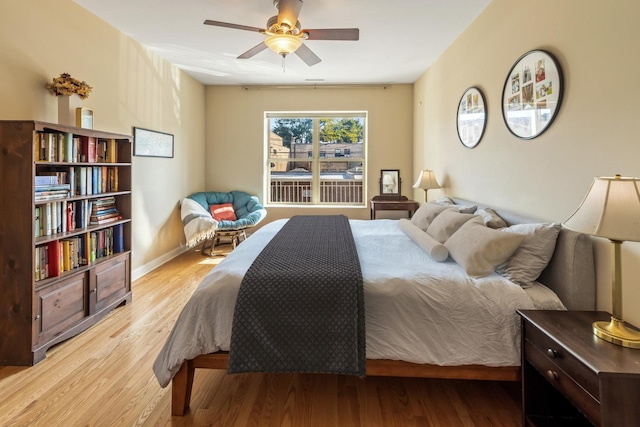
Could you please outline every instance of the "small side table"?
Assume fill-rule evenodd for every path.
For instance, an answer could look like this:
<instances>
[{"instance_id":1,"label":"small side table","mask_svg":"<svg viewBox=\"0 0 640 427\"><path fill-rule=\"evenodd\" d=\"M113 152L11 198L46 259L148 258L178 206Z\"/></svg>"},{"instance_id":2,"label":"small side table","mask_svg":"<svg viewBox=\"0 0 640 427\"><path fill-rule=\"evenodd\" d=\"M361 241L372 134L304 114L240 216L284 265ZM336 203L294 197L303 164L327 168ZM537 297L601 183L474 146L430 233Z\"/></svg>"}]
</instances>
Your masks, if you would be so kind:
<instances>
[{"instance_id":1,"label":"small side table","mask_svg":"<svg viewBox=\"0 0 640 427\"><path fill-rule=\"evenodd\" d=\"M395 197L394 199L382 198L385 196L376 196L370 200L370 219L375 220L376 218L376 211L382 210L397 211L407 211L409 219L412 216L419 207L419 203L412 200L408 200L405 196Z\"/></svg>"},{"instance_id":2,"label":"small side table","mask_svg":"<svg viewBox=\"0 0 640 427\"><path fill-rule=\"evenodd\" d=\"M592 331L592 322L611 319L609 313L598 311L565 311L517 310L522 318L522 364L523 426L578 426L623 427L640 425L640 350L621 347L597 338Z\"/></svg>"}]
</instances>

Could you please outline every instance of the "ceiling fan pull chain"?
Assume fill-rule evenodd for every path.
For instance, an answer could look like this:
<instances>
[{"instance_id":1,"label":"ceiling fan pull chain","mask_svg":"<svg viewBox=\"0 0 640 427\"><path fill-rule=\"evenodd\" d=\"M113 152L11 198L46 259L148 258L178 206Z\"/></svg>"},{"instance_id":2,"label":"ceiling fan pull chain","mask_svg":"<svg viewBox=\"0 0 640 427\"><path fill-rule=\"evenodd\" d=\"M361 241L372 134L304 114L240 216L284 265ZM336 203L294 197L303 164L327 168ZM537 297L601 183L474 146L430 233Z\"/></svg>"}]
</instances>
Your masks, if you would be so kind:
<instances>
[{"instance_id":1,"label":"ceiling fan pull chain","mask_svg":"<svg viewBox=\"0 0 640 427\"><path fill-rule=\"evenodd\" d=\"M285 62L286 56L287 55L281 55L282 57L282 68L284 74L286 70Z\"/></svg>"}]
</instances>

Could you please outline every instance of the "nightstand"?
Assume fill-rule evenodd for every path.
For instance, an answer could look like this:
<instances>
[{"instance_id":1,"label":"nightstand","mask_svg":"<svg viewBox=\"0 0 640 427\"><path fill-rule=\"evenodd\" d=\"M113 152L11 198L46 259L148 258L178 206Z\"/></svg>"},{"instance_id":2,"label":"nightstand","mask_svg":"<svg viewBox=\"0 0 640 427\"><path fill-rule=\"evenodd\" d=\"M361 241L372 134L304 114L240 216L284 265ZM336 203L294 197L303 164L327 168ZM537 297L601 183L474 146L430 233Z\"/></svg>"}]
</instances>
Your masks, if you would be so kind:
<instances>
[{"instance_id":1,"label":"nightstand","mask_svg":"<svg viewBox=\"0 0 640 427\"><path fill-rule=\"evenodd\" d=\"M522 317L522 380L523 426L600 426L613 427L640 426L640 351L615 345L598 338L592 333L592 322L599 320L610 320L610 314L605 312L575 311L519 310L518 314Z\"/></svg>"},{"instance_id":2,"label":"nightstand","mask_svg":"<svg viewBox=\"0 0 640 427\"><path fill-rule=\"evenodd\" d=\"M370 219L375 220L376 218L376 211L383 210L391 210L395 211L399 210L407 212L410 219L419 207L419 203L413 200L409 200L404 196L396 196L392 197L384 196L376 196L370 200Z\"/></svg>"}]
</instances>

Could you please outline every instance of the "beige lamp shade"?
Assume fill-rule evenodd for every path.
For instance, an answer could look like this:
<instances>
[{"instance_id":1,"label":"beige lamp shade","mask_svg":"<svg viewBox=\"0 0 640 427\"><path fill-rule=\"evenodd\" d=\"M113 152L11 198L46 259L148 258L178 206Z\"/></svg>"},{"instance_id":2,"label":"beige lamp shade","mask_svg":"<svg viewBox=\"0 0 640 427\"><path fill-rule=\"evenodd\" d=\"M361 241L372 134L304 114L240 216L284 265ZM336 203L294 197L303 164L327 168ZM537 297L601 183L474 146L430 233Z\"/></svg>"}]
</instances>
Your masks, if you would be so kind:
<instances>
[{"instance_id":1,"label":"beige lamp shade","mask_svg":"<svg viewBox=\"0 0 640 427\"><path fill-rule=\"evenodd\" d=\"M613 177L596 177L583 201L577 209L563 224L567 228L577 231L618 241L640 241L640 178L623 177L617 175Z\"/></svg>"},{"instance_id":2,"label":"beige lamp shade","mask_svg":"<svg viewBox=\"0 0 640 427\"><path fill-rule=\"evenodd\" d=\"M432 170L422 170L416 181L413 186L413 188L420 188L425 190L432 189L437 189L442 187L438 183Z\"/></svg>"},{"instance_id":3,"label":"beige lamp shade","mask_svg":"<svg viewBox=\"0 0 640 427\"><path fill-rule=\"evenodd\" d=\"M597 337L614 344L629 348L640 349L640 334L637 330L628 328L622 316L622 285L621 246L624 241L640 241L640 192L638 186L639 179L617 176L613 177L596 177L583 201L576 211L562 224L566 227L581 232L610 239L612 247L612 314L610 322L598 321L593 323L593 332Z\"/></svg>"}]
</instances>

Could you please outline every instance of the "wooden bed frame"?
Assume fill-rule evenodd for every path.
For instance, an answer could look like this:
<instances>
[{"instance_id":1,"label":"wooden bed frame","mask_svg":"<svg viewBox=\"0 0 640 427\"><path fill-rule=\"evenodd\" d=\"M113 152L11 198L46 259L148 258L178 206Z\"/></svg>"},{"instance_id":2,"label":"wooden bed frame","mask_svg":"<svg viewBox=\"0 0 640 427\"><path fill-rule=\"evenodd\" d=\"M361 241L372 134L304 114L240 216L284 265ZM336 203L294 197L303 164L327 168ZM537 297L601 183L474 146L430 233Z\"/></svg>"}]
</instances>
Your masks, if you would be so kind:
<instances>
[{"instance_id":1,"label":"wooden bed frame","mask_svg":"<svg viewBox=\"0 0 640 427\"><path fill-rule=\"evenodd\" d=\"M595 310L595 276L593 246L589 236L563 228L559 234L554 255L539 280L556 293L569 310ZM367 376L381 376L427 378L504 381L520 381L520 366L492 367L477 365L445 366L412 363L392 360L367 359L366 372ZM172 415L183 415L189 407L194 376L196 368L226 370L228 365L228 352L221 351L216 353L200 355L184 362L172 380ZM505 211L493 209L510 224L540 222ZM453 199L458 204L477 204L479 208L486 206L460 199Z\"/></svg>"},{"instance_id":2,"label":"wooden bed frame","mask_svg":"<svg viewBox=\"0 0 640 427\"><path fill-rule=\"evenodd\" d=\"M446 366L423 364L416 364L402 361L367 359L366 370L367 376L379 376L452 379L484 380L505 381L520 381L520 366L498 367L490 367L478 365ZM189 408L195 370L197 368L226 370L228 365L228 352L219 352L197 356L195 359L185 361L172 380L172 415L179 416L184 415L187 409Z\"/></svg>"}]
</instances>

